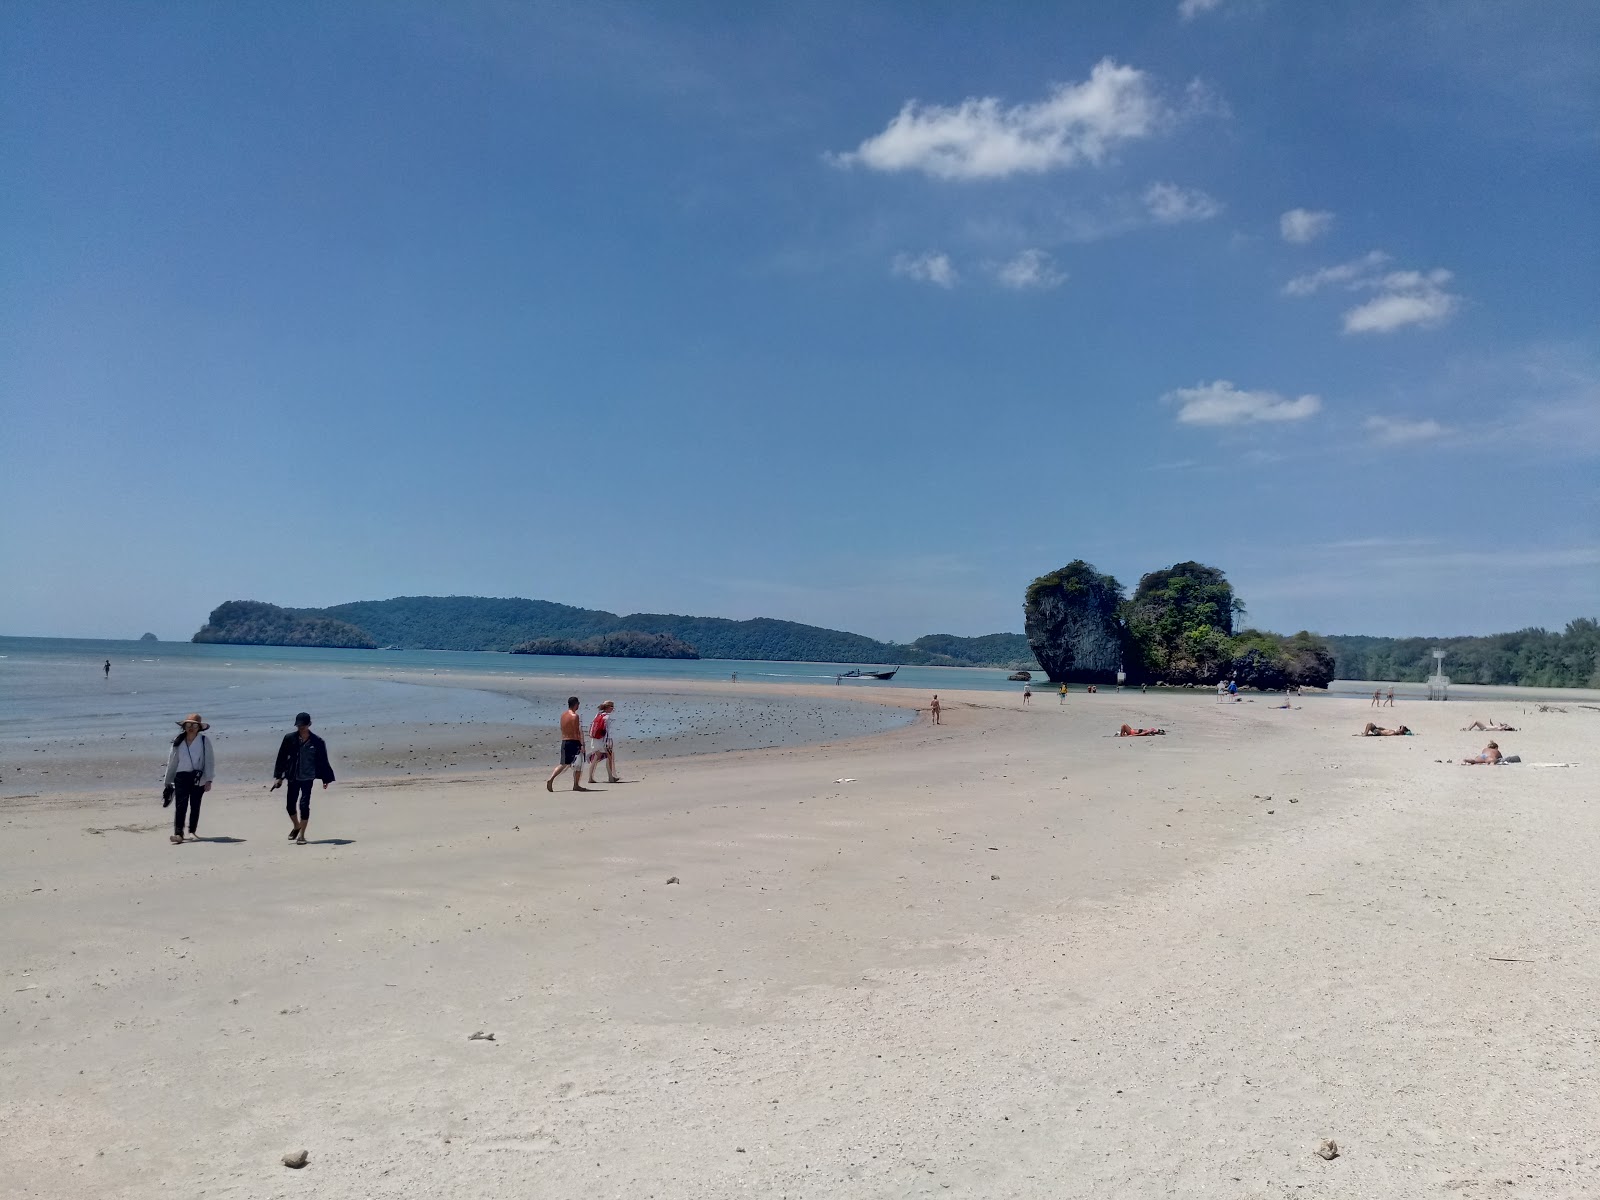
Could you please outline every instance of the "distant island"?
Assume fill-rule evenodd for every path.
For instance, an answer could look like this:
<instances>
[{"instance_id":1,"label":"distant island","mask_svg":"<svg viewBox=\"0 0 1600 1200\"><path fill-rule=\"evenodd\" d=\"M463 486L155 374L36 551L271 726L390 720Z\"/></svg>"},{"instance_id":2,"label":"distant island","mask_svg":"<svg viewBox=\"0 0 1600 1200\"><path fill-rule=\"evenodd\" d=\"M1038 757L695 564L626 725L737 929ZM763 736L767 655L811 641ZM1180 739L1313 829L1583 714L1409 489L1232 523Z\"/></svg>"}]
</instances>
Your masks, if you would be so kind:
<instances>
[{"instance_id":1,"label":"distant island","mask_svg":"<svg viewBox=\"0 0 1600 1200\"><path fill-rule=\"evenodd\" d=\"M257 601L229 601L213 610L207 624L190 639L197 643L374 649L379 644L364 631L344 621L320 615L311 610L293 610Z\"/></svg>"},{"instance_id":2,"label":"distant island","mask_svg":"<svg viewBox=\"0 0 1600 1200\"><path fill-rule=\"evenodd\" d=\"M139 640L143 642L154 642L159 640L153 632L145 632Z\"/></svg>"},{"instance_id":3,"label":"distant island","mask_svg":"<svg viewBox=\"0 0 1600 1200\"><path fill-rule=\"evenodd\" d=\"M700 659L700 655L694 647L671 635L642 633L635 631L620 631L585 639L543 638L531 640L512 647L511 654L522 654L666 659Z\"/></svg>"},{"instance_id":4,"label":"distant island","mask_svg":"<svg viewBox=\"0 0 1600 1200\"><path fill-rule=\"evenodd\" d=\"M769 618L744 620L664 614L619 615L530 598L410 597L348 603L321 609L289 609L258 601L229 601L216 608L194 642L354 648L401 646L417 649L504 651L551 639L577 643L615 635L671 637L703 658L879 664L1037 668L1023 634L1001 633L972 637L933 633L906 644L882 642L862 635Z\"/></svg>"}]
</instances>

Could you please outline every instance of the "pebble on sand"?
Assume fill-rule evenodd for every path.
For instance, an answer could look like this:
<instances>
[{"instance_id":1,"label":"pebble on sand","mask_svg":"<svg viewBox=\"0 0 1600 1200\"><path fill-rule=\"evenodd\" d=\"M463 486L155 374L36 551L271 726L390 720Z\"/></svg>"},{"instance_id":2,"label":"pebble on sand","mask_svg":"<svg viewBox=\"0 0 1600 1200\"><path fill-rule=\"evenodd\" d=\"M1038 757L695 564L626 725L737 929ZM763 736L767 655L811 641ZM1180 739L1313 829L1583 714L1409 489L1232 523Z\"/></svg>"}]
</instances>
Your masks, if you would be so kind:
<instances>
[{"instance_id":1,"label":"pebble on sand","mask_svg":"<svg viewBox=\"0 0 1600 1200\"><path fill-rule=\"evenodd\" d=\"M1340 1156L1340 1152L1336 1140L1328 1139L1322 1142L1315 1152L1321 1158L1330 1161Z\"/></svg>"},{"instance_id":2,"label":"pebble on sand","mask_svg":"<svg viewBox=\"0 0 1600 1200\"><path fill-rule=\"evenodd\" d=\"M283 1166L293 1169L302 1169L307 1165L309 1157L308 1150L303 1149L297 1152L284 1155L282 1159Z\"/></svg>"},{"instance_id":3,"label":"pebble on sand","mask_svg":"<svg viewBox=\"0 0 1600 1200\"><path fill-rule=\"evenodd\" d=\"M468 1040L496 1041L495 1034L491 1032L477 1031L470 1035Z\"/></svg>"},{"instance_id":4,"label":"pebble on sand","mask_svg":"<svg viewBox=\"0 0 1600 1200\"><path fill-rule=\"evenodd\" d=\"M669 885L680 884L680 879L676 876L671 876L665 881Z\"/></svg>"}]
</instances>

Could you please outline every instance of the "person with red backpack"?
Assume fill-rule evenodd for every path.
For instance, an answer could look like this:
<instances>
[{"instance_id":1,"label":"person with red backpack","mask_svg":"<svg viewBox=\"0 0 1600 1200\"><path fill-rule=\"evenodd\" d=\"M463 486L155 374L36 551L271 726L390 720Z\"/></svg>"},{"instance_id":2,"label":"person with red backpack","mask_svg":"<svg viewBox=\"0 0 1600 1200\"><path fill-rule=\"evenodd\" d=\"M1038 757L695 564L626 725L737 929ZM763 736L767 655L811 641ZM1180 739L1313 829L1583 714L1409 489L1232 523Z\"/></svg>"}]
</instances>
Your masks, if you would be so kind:
<instances>
[{"instance_id":1,"label":"person with red backpack","mask_svg":"<svg viewBox=\"0 0 1600 1200\"><path fill-rule=\"evenodd\" d=\"M621 782L616 774L614 744L611 728L611 719L615 707L614 702L608 700L599 705L590 727L591 751L589 755L590 769L589 783L596 783L595 772L600 760L606 761L608 768L608 782L613 783Z\"/></svg>"}]
</instances>

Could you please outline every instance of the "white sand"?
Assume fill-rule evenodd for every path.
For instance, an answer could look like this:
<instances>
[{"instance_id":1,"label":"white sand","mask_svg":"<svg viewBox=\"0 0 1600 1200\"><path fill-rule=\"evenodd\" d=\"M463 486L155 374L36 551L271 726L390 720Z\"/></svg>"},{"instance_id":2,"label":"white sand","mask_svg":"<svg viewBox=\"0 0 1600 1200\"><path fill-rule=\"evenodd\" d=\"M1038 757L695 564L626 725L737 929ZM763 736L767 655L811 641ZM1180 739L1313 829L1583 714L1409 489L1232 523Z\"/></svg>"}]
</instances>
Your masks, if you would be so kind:
<instances>
[{"instance_id":1,"label":"white sand","mask_svg":"<svg viewBox=\"0 0 1600 1200\"><path fill-rule=\"evenodd\" d=\"M1381 715L1420 727L1418 738L1356 740L1367 702L1318 699L1291 713L1186 696L1039 695L1028 713L991 692L948 697L946 722L843 745L639 763L622 754L627 783L590 795L543 791L544 769L317 790L311 835L348 843L289 846L279 793L219 785L201 833L244 840L168 846L165 815L150 797L41 797L0 807L0 1175L6 1194L28 1197L881 1197L1592 1197L1600 1194L1600 807L1600 711L1528 715L1482 705L1526 730L1494 737L1529 765L1491 769L1436 764L1479 748L1486 735L1457 732L1477 707L1412 703ZM1168 726L1168 738L1108 739L1121 721ZM291 1172L278 1159L304 1146L311 1165ZM1329 1136L1343 1153L1330 1163L1312 1153ZM880 690L863 700L924 700Z\"/></svg>"}]
</instances>

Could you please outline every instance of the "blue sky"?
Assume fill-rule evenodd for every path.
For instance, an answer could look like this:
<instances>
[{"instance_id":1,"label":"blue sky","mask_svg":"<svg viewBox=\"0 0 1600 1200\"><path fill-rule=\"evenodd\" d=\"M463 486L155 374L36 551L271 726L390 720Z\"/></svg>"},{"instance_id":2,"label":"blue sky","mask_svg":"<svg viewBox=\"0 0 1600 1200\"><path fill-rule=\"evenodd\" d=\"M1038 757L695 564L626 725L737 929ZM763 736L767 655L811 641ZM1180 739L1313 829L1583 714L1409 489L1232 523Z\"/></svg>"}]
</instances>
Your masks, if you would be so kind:
<instances>
[{"instance_id":1,"label":"blue sky","mask_svg":"<svg viewBox=\"0 0 1600 1200\"><path fill-rule=\"evenodd\" d=\"M786 617L889 637L1021 629L1020 595L1029 578L1081 555L1132 587L1142 572L1193 557L1227 570L1258 624L1287 631L1448 634L1561 623L1600 610L1600 54L1600 8L1583 0L1526 4L1189 0L1132 4L391 3L94 5L65 2L7 4L0 26L0 633L187 637L217 601L250 597L299 606L417 593L523 595L615 610Z\"/></svg>"}]
</instances>

